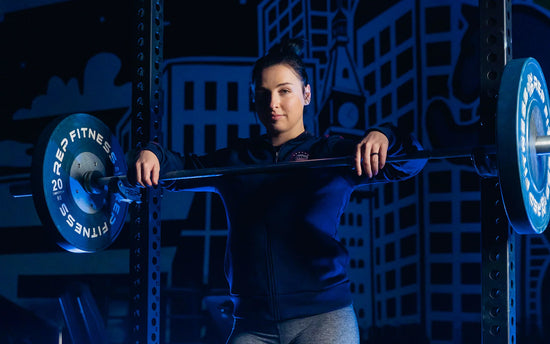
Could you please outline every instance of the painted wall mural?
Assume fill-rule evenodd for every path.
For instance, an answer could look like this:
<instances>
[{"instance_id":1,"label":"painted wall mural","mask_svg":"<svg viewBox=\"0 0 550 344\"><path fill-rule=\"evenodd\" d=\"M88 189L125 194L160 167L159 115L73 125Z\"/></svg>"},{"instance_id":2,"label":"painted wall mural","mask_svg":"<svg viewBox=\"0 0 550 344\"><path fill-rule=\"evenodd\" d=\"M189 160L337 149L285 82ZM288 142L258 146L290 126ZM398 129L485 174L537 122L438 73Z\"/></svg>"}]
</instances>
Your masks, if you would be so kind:
<instances>
[{"instance_id":1,"label":"painted wall mural","mask_svg":"<svg viewBox=\"0 0 550 344\"><path fill-rule=\"evenodd\" d=\"M413 132L428 150L476 144L479 121L479 16L476 0L350 1L287 0L219 1L214 12L203 1L189 2L165 0L165 43L163 144L177 152L202 154L228 145L233 139L263 132L249 103L249 82L252 64L258 56L283 37L306 37L305 56L313 90L313 102L306 110L306 127L317 134L360 135L366 128L390 121L401 129ZM85 0L39 0L28 2L0 1L0 39L7 49L0 59L0 151L0 196L2 200L0 230L0 297L8 303L0 303L0 315L14 312L7 304L63 327L56 299L63 290L54 280L69 284L76 281L88 283L104 318L110 343L125 343L127 309L125 277L128 273L128 233L121 234L111 249L94 255L76 255L63 251L48 240L30 199L11 199L8 185L29 178L33 148L41 129L55 117L82 111L100 117L113 131L127 151L131 141L131 91L133 55L131 1ZM480 249L480 199L479 178L468 160L430 162L422 173L412 180L356 190L342 218L340 236L352 256L349 269L357 314L364 343L386 342L448 344L481 342ZM165 193L163 203L163 310L168 324L163 330L166 342L202 340L220 344L231 323L222 263L227 229L222 201L214 193ZM521 267L518 290L518 343L537 343L549 336L550 312L550 245L548 235L521 237ZM550 34L550 3L542 0L513 0L513 57L535 57L550 76L550 46L540 40ZM0 326L0 342L2 330L14 337L19 334ZM182 322L178 315L197 316Z\"/></svg>"}]
</instances>

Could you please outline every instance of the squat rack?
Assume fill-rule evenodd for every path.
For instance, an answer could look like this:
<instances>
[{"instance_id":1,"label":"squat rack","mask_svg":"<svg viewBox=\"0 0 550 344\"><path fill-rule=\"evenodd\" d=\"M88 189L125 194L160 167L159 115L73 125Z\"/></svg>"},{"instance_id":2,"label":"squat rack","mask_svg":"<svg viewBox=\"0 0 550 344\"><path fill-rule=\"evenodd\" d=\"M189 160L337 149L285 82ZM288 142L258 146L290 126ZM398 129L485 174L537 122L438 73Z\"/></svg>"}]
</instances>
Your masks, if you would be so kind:
<instances>
[{"instance_id":1,"label":"squat rack","mask_svg":"<svg viewBox=\"0 0 550 344\"><path fill-rule=\"evenodd\" d=\"M130 343L137 344L151 343L156 344L160 343L160 281L161 277L160 264L161 232L160 199L162 195L162 188L147 188L143 196L144 203L132 205L130 213L131 242L129 255L130 293ZM135 55L135 65L132 86L132 147L138 149L150 141L161 142L162 91L161 87L163 60L163 0L136 0L134 9Z\"/></svg>"},{"instance_id":2,"label":"squat rack","mask_svg":"<svg viewBox=\"0 0 550 344\"><path fill-rule=\"evenodd\" d=\"M481 316L482 344L516 344L516 285L514 275L515 235L507 220L500 194L498 178L481 179L481 247L482 267ZM134 205L131 212L130 287L131 343L140 344L147 343L160 344L160 272L161 224L160 209L161 187L145 191L144 203ZM163 111L161 83L163 60L163 0L136 0L134 9L135 23L135 72L132 85L132 147L138 148L150 141L161 142L161 116ZM479 0L481 64L480 75L480 134L481 144L495 144L495 126L498 92L503 68L512 57L511 40L511 0Z\"/></svg>"},{"instance_id":3,"label":"squat rack","mask_svg":"<svg viewBox=\"0 0 550 344\"><path fill-rule=\"evenodd\" d=\"M481 179L481 286L481 327L483 344L516 344L516 296L515 269L516 235L508 222L501 197L498 178ZM512 11L511 0L479 0L480 35L480 144L495 144L495 124L497 113L498 92L503 69L512 58Z\"/></svg>"}]
</instances>

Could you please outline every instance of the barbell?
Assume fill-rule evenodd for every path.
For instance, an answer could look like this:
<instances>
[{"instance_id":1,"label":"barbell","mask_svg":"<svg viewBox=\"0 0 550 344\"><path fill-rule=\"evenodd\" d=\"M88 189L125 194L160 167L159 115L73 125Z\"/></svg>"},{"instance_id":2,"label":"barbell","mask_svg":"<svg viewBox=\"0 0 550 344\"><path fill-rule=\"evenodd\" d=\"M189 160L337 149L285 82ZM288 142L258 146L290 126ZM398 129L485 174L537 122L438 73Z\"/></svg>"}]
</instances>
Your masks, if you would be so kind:
<instances>
[{"instance_id":1,"label":"barbell","mask_svg":"<svg viewBox=\"0 0 550 344\"><path fill-rule=\"evenodd\" d=\"M80 113L57 119L49 124L40 136L33 155L30 186L26 183L23 188L32 190L28 192L21 191L21 185L13 185L10 189L13 196L33 196L35 207L44 226L50 230L59 246L72 252L95 252L106 248L113 243L123 227L130 202L141 202L141 188L130 185L126 177L127 168L123 151L116 138L105 124L95 117L87 114ZM387 157L387 163L400 162L416 159L438 159L471 158L475 168L482 177L498 177L505 210L511 225L516 232L523 234L540 234L547 228L550 218L549 200L550 194L550 171L548 159L550 152L550 123L547 86L539 63L533 58L511 60L506 66L502 75L497 108L496 133L496 144L492 146L415 152L407 155ZM354 157L340 157L273 164L174 171L160 177L161 186L169 181L215 178L220 176L278 172L309 168L354 167Z\"/></svg>"}]
</instances>

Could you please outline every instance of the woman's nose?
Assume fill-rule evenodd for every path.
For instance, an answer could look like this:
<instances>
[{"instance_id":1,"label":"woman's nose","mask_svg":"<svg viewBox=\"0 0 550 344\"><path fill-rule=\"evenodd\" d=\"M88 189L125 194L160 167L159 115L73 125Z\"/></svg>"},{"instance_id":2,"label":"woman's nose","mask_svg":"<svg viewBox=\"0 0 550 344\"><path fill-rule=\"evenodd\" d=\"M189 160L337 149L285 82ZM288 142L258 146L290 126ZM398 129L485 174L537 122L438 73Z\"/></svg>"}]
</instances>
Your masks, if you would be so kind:
<instances>
[{"instance_id":1,"label":"woman's nose","mask_svg":"<svg viewBox=\"0 0 550 344\"><path fill-rule=\"evenodd\" d=\"M279 100L277 96L276 95L272 95L270 98L270 108L273 109L278 108L279 106Z\"/></svg>"}]
</instances>

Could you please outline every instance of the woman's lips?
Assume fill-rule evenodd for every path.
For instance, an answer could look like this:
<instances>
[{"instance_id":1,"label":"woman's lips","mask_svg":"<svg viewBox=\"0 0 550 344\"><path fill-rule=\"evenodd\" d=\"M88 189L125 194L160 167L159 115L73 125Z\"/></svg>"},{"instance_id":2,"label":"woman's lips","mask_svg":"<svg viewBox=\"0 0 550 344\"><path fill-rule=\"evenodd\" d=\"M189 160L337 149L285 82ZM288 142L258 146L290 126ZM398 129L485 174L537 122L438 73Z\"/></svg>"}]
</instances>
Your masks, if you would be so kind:
<instances>
[{"instance_id":1,"label":"woman's lips","mask_svg":"<svg viewBox=\"0 0 550 344\"><path fill-rule=\"evenodd\" d=\"M271 120L277 120L283 117L285 115L279 114L273 114L272 112L271 116Z\"/></svg>"}]
</instances>

